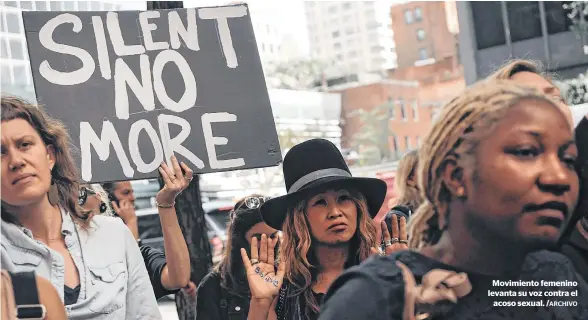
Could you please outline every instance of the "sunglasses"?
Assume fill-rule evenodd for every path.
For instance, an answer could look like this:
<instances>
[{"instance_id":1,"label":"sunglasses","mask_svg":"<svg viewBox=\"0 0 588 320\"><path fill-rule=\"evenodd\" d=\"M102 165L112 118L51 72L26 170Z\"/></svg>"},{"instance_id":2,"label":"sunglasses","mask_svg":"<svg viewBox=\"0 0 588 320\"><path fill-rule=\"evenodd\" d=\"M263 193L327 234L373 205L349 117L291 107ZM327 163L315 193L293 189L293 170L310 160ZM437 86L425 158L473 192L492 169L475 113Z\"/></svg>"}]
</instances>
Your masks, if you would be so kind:
<instances>
[{"instance_id":1,"label":"sunglasses","mask_svg":"<svg viewBox=\"0 0 588 320\"><path fill-rule=\"evenodd\" d=\"M235 216L235 213L245 207L248 209L256 209L260 208L263 204L264 203L270 199L270 197L263 197L255 196L253 197L248 197L244 199L242 204L231 212L230 217L231 220L233 220Z\"/></svg>"},{"instance_id":2,"label":"sunglasses","mask_svg":"<svg viewBox=\"0 0 588 320\"><path fill-rule=\"evenodd\" d=\"M78 205L82 206L87 202L88 196L98 195L97 194L94 190L86 187L81 187L79 190L78 201ZM100 202L99 210L101 214L106 212L107 210L107 206L104 202Z\"/></svg>"}]
</instances>

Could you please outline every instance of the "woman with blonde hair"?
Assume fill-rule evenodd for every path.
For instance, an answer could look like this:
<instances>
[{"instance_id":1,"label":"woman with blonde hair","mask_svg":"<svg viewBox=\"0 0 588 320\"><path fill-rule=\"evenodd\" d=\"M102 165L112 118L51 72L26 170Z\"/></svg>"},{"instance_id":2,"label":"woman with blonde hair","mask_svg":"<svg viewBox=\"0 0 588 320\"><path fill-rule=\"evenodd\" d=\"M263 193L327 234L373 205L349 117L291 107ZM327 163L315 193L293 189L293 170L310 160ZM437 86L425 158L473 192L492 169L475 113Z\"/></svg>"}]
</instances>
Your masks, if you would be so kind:
<instances>
[{"instance_id":1,"label":"woman with blonde hair","mask_svg":"<svg viewBox=\"0 0 588 320\"><path fill-rule=\"evenodd\" d=\"M402 205L408 207L412 213L414 213L422 201L417 182L416 171L418 163L418 150L413 150L404 155L404 156L399 163L395 183L398 194L396 205Z\"/></svg>"},{"instance_id":2,"label":"woman with blonde hair","mask_svg":"<svg viewBox=\"0 0 588 320\"><path fill-rule=\"evenodd\" d=\"M262 235L259 251L256 238L252 240L250 255L242 248L241 252L251 293L251 303L248 320L264 319L297 320L316 319L319 315L322 298L332 282L346 269L359 264L377 251L381 240L376 238L376 228L372 219L380 209L386 194L386 184L378 179L353 177L337 147L328 140L313 139L294 146L285 156L283 166L287 195L268 200L261 207L262 217L269 226L283 232L283 241L280 249L281 261L276 269L274 265L275 257L272 253L276 242ZM408 248L405 228L406 218L395 219L391 236L384 224L384 244L387 253Z\"/></svg>"},{"instance_id":3,"label":"woman with blonde hair","mask_svg":"<svg viewBox=\"0 0 588 320\"><path fill-rule=\"evenodd\" d=\"M579 180L574 168L577 152L573 134L565 115L552 98L531 87L520 85L512 81L498 81L475 84L446 105L424 141L419 154L418 177L425 199L409 223L411 246L420 251L404 251L385 257L373 259L345 273L332 285L322 309L320 320L341 319L537 319L588 319L588 300L572 297L577 289L578 296L588 295L588 286L576 273L569 260L560 254L543 250L555 245L564 225L578 201ZM567 304L565 308L549 304L550 297L527 295L539 286L543 292L562 292L557 301Z\"/></svg>"},{"instance_id":4,"label":"woman with blonde hair","mask_svg":"<svg viewBox=\"0 0 588 320\"><path fill-rule=\"evenodd\" d=\"M552 75L544 71L542 66L538 63L531 60L518 59L514 59L507 62L492 74L486 78L487 81L502 80L512 80L517 83L533 87L550 97L556 102L557 106L561 108L571 125L572 127L574 125L573 118L571 111L564 98L561 91L555 82Z\"/></svg>"},{"instance_id":5,"label":"woman with blonde hair","mask_svg":"<svg viewBox=\"0 0 588 320\"><path fill-rule=\"evenodd\" d=\"M153 291L137 244L128 228L117 219L100 216L90 216L78 206L78 177L76 168L70 152L70 138L63 124L45 114L42 108L13 97L1 97L1 218L1 268L11 272L33 271L52 282L66 307L69 319L161 319Z\"/></svg>"}]
</instances>

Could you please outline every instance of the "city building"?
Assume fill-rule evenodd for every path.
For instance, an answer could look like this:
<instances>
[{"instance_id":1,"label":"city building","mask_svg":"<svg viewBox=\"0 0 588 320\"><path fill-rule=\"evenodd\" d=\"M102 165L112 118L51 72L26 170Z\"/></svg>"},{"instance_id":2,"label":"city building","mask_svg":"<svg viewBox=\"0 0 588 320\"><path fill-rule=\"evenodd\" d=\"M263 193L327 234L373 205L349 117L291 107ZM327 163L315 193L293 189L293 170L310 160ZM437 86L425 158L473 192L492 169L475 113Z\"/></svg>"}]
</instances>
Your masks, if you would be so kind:
<instances>
[{"instance_id":1,"label":"city building","mask_svg":"<svg viewBox=\"0 0 588 320\"><path fill-rule=\"evenodd\" d=\"M335 78L350 74L355 74L384 71L396 67L396 55L389 15L390 9L390 3L386 1L305 1L305 9L309 39L310 53L312 58L325 62L329 66L325 71L326 78Z\"/></svg>"},{"instance_id":2,"label":"city building","mask_svg":"<svg viewBox=\"0 0 588 320\"><path fill-rule=\"evenodd\" d=\"M342 148L354 150L360 155L360 162L369 155L373 146L358 142L358 137L365 135L381 135L374 138L382 143L382 148L387 145L390 158L389 161L398 159L406 152L419 147L423 138L430 129L437 105L430 104L423 104L419 95L421 89L418 81L405 81L389 79L367 82L355 82L332 87L331 89L342 94L342 117L345 121L342 125ZM378 130L383 126L388 126L388 131ZM372 133L366 130L378 129ZM370 115L362 117L368 111ZM378 150L381 154L387 150Z\"/></svg>"},{"instance_id":3,"label":"city building","mask_svg":"<svg viewBox=\"0 0 588 320\"><path fill-rule=\"evenodd\" d=\"M571 19L567 16L568 12L562 5L571 2L553 1L458 1L457 7L460 29L459 41L460 51L460 60L464 68L464 75L468 85L489 75L506 61L512 58L520 58L531 59L541 62L550 72L556 72L560 78L565 79L574 78L588 70L588 55L584 50L585 42L574 32L570 31Z\"/></svg>"},{"instance_id":4,"label":"city building","mask_svg":"<svg viewBox=\"0 0 588 320\"><path fill-rule=\"evenodd\" d=\"M455 1L416 1L393 5L390 12L395 43L398 44L396 51L398 68L403 68L434 63L449 57L456 56L457 48L457 24L455 14Z\"/></svg>"}]
</instances>

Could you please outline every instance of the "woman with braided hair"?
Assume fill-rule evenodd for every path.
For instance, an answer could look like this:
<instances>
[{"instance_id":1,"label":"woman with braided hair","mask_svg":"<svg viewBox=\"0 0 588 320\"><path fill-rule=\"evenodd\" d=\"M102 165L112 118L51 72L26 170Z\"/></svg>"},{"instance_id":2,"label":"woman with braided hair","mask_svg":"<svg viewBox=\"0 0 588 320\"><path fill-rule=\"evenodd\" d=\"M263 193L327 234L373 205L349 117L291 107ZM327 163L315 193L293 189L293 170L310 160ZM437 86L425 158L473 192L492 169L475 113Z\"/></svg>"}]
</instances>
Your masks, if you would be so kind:
<instances>
[{"instance_id":1,"label":"woman with braided hair","mask_svg":"<svg viewBox=\"0 0 588 320\"><path fill-rule=\"evenodd\" d=\"M421 147L417 174L424 201L409 222L410 244L421 251L406 251L370 260L359 267L349 270L333 283L322 308L321 319L588 319L588 300L569 296L577 289L580 297L588 294L588 286L577 274L570 262L562 255L543 250L555 244L567 219L578 201L579 178L574 169L577 151L571 128L564 113L551 98L535 89L504 80L476 84L444 107L442 113ZM566 292L557 298L568 307L553 306L547 296L529 296L528 291Z\"/></svg>"}]
</instances>

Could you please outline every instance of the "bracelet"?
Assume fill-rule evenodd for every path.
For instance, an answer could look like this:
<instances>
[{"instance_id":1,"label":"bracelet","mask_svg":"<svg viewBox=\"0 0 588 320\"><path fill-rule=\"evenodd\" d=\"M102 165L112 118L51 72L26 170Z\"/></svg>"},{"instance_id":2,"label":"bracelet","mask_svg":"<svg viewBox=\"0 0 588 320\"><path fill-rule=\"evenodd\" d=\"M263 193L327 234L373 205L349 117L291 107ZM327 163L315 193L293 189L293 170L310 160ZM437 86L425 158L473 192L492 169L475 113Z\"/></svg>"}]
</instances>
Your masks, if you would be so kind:
<instances>
[{"instance_id":1,"label":"bracelet","mask_svg":"<svg viewBox=\"0 0 588 320\"><path fill-rule=\"evenodd\" d=\"M156 201L158 200L155 200L155 201L155 205L159 208L173 208L175 204L175 201L174 201L170 204L162 204Z\"/></svg>"}]
</instances>

